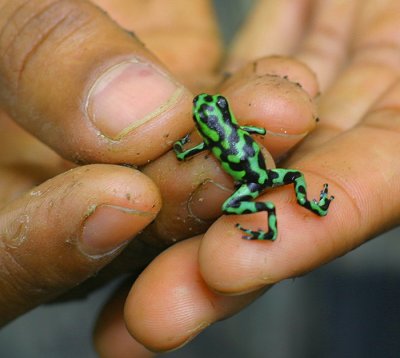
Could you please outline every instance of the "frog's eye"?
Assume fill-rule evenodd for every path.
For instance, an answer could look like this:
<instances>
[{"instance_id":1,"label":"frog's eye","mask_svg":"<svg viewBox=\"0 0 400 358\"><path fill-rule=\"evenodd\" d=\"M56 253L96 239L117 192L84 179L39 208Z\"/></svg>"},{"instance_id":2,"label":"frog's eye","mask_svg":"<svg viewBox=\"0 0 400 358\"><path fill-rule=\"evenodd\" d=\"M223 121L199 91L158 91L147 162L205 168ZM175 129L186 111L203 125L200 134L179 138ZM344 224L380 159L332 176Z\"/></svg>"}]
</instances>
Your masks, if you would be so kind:
<instances>
[{"instance_id":1,"label":"frog's eye","mask_svg":"<svg viewBox=\"0 0 400 358\"><path fill-rule=\"evenodd\" d=\"M223 109L227 107L227 101L223 96L219 96L217 101L217 105L221 108Z\"/></svg>"},{"instance_id":2,"label":"frog's eye","mask_svg":"<svg viewBox=\"0 0 400 358\"><path fill-rule=\"evenodd\" d=\"M204 101L208 103L212 103L213 101L213 96L206 94L204 94L203 97Z\"/></svg>"}]
</instances>

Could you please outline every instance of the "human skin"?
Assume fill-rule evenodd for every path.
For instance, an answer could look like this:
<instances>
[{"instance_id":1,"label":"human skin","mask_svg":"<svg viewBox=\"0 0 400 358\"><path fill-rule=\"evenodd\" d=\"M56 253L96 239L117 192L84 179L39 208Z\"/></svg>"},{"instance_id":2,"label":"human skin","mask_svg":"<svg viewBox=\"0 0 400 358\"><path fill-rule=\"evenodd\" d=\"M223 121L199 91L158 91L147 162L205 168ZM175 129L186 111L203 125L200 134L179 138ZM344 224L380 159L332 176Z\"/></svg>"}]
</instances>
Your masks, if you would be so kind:
<instances>
[{"instance_id":1,"label":"human skin","mask_svg":"<svg viewBox=\"0 0 400 358\"><path fill-rule=\"evenodd\" d=\"M43 302L56 298L65 299L75 297L123 272L137 275L154 256L173 241L178 234L186 238L191 231L182 224L167 243L161 230L149 229L121 253L131 239L155 219L161 207L161 196L166 197L163 216L153 227L176 217L175 208L168 205L171 201L185 206L192 184L184 192L175 190L175 196L170 202L165 194L173 188L155 186L154 181L160 182L156 172L166 170L170 179L172 171L181 168L175 159L169 155L156 161L178 139L194 127L190 117L192 94L169 73L155 56L147 51L138 40L111 21L109 17L88 3L73 1L3 2L1 6L0 69L2 84L0 94L3 151L1 155L2 205L1 218L2 246L2 266L7 268L1 281L2 324ZM250 81L244 75L238 81L247 86L232 84L231 102L241 104L240 98L255 98L259 86L278 86L285 97L281 106L290 110L291 116L282 110L280 125L299 132L285 147L290 147L315 126L314 116L315 108L306 92L288 80L277 77ZM197 33L205 45L191 45L207 51L207 61L185 45L196 60L193 64L196 75L204 80L206 72L208 87L213 81L211 73L219 58L220 51L216 25L209 4L192 2L190 10L202 15L203 20L196 16L199 23L189 21L195 40ZM316 94L315 77L302 65L289 61L299 74L299 81ZM122 163L140 165L154 160L146 176L134 169L112 165ZM159 16L177 17L187 4L178 0L171 15L161 10ZM187 68L174 59L176 77L188 78ZM59 156L14 124L10 117L55 150ZM271 111L270 103L258 94L260 99L254 102L263 104L256 114ZM203 177L214 175L216 166L210 161ZM278 74L286 60L270 60ZM246 104L242 110L242 118L251 117L253 111ZM196 165L191 165L189 181L197 175ZM289 121L294 112L299 124L291 126ZM113 9L128 3L112 2ZM270 147L282 151L279 141ZM152 13L162 5L153 3ZM133 19L140 33L140 20ZM98 271L112 261L106 270ZM193 88L194 77L188 80ZM141 13L143 19L153 18ZM86 165L77 166L70 161ZM209 223L198 228L204 230ZM147 38L144 29L141 37Z\"/></svg>"},{"instance_id":2,"label":"human skin","mask_svg":"<svg viewBox=\"0 0 400 358\"><path fill-rule=\"evenodd\" d=\"M224 84L216 86L220 77L216 71L222 51L209 3L202 1L175 1L173 6L154 0L145 7L141 1L97 1L113 18L129 31L133 29L155 56L91 5L75 1L0 1L0 101L6 146L2 156L3 206L0 216L2 234L1 263L8 270L0 276L1 318L7 321L38 304L48 301L88 278L118 255L123 246L156 217L156 221L127 248L132 262L123 262L117 271L139 271L160 248L204 230L220 215L219 206L232 188L232 183L213 161L200 156L180 165L167 150L173 142L191 129L190 110L191 92L180 81L193 91L219 91L227 96L240 122L264 127L277 135L259 140L278 160L308 133L313 131L283 164L303 171L313 195L325 181L336 198L326 218L317 218L297 207L291 188L278 189L259 198L276 202L280 233L277 242L247 242L233 226L238 221L249 227L264 226L264 216L221 217L200 237L190 238L167 249L154 260L137 279L127 297L125 285L105 307L95 333L95 346L102 357L150 356L141 344L160 352L186 343L209 324L234 314L280 280L302 274L353 249L378 233L398 224L400 187L397 180L400 169L393 154L399 147L398 122L398 39L395 33L400 21L396 1L379 2L308 1L288 2L261 1L232 45L225 67L235 73ZM85 165L60 174L72 166L13 125L9 116L65 158ZM114 165L121 163L140 165L143 173ZM54 175L53 179L24 194L31 187ZM136 126L151 109L153 114L148 121ZM170 79L162 60L179 81ZM316 107L311 100L319 94L317 76L321 90ZM276 53L293 58L267 58ZM189 221L177 223L176 217L189 217ZM167 36L171 23L177 29ZM316 115L321 119L314 132ZM272 13L274 21L264 21ZM280 41L262 41L277 37Z\"/></svg>"},{"instance_id":3,"label":"human skin","mask_svg":"<svg viewBox=\"0 0 400 358\"><path fill-rule=\"evenodd\" d=\"M128 328L132 335L154 350L172 349L184 344L207 326L232 314L272 285L284 279L301 275L353 249L382 232L397 225L399 221L399 166L395 157L400 140L397 132L399 128L398 111L400 94L397 28L400 22L398 3L323 1L308 4L302 2L303 12L299 11L299 2L265 2L259 4L233 45L227 67L234 68L255 58L277 53L290 55L309 65L316 72L321 88L321 94L317 101L319 122L317 127L283 164L305 172L309 187L317 197L321 183L330 183L330 192L336 196L327 218L316 218L296 205L292 188L279 188L257 199L273 201L277 207L279 234L277 242L249 242L240 239L242 234L234 228L236 222L255 228L265 225L264 216L222 217L211 226L202 238L194 238L175 245L152 262L135 283L126 301L124 318ZM261 32L265 38L278 37L282 40L254 44L251 40ZM210 206L215 193L202 200ZM310 10L307 6L315 6L312 19L307 17ZM274 14L274 22L266 21L266 14ZM307 21L291 17L302 13ZM173 260L173 252L182 260ZM195 256L199 264L192 264Z\"/></svg>"}]
</instances>

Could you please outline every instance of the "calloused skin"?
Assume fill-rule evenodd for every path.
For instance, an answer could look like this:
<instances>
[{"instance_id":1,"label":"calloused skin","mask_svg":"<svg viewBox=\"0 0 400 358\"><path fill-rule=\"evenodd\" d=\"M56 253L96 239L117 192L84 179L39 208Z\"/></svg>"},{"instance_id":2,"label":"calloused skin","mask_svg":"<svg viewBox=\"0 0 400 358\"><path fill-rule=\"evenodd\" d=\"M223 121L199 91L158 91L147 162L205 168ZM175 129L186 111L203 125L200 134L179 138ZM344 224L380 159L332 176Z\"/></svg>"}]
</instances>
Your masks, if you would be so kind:
<instances>
[{"instance_id":1,"label":"calloused skin","mask_svg":"<svg viewBox=\"0 0 400 358\"><path fill-rule=\"evenodd\" d=\"M225 65L217 68L223 53L210 3L201 0L151 1L96 1L121 27L88 3L75 1L0 1L0 94L2 151L0 157L2 208L0 212L0 263L5 269L0 274L0 317L3 324L31 308L63 294L99 271L120 253L132 237L147 227L99 276L110 277L126 271L136 274L161 250L176 241L189 238L161 252L132 284L123 286L105 306L95 331L95 346L101 357L152 356L148 350L163 351L181 346L213 322L234 314L282 279L301 275L351 250L385 230L398 225L400 204L399 165L396 154L399 147L399 42L397 31L400 21L398 1L303 0L294 2L258 1L227 53ZM227 96L240 123L265 127L272 135L259 140L281 165L300 169L306 176L310 192L314 196L325 181L336 198L327 217L317 218L296 206L292 188L280 188L260 197L276 203L280 234L276 242L247 242L233 226L238 221L247 227L264 226L265 216L218 217L220 205L233 186L211 158L200 155L186 163L178 163L168 149L173 142L192 128L190 112L192 92L220 92ZM113 93L100 90L99 103L84 104L88 89L113 65L139 58L147 64L134 74L147 75L153 66L162 69L165 64L178 80L186 85L167 111L161 112L120 139L118 117L112 108L101 107ZM146 86L138 98L144 105L149 97L165 98ZM140 165L143 171L112 165L122 163ZM11 118L41 140L37 140L13 124ZM147 47L121 29L135 30L136 34ZM221 73L228 69L233 75L221 84ZM171 89L163 80L157 88ZM102 125L102 136L92 127ZM297 144L295 152L281 160ZM57 155L40 142L56 150ZM203 236L188 237L206 231ZM277 54L287 57L268 57Z\"/></svg>"}]
</instances>

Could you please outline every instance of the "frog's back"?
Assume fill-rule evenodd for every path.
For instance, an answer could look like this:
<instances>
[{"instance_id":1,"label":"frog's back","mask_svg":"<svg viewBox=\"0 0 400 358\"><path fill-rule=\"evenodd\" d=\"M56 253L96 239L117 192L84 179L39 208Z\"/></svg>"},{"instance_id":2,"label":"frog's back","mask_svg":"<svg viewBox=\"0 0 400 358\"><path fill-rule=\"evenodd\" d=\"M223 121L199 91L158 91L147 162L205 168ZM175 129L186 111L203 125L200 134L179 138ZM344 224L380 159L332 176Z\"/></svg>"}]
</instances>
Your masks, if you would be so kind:
<instances>
[{"instance_id":1,"label":"frog's back","mask_svg":"<svg viewBox=\"0 0 400 358\"><path fill-rule=\"evenodd\" d=\"M221 166L227 173L233 177L236 182L241 183L255 183L263 185L267 179L267 169L263 155L259 146L249 134L243 130L239 129L238 134L239 140L235 145L231 145L230 151L226 152L221 155Z\"/></svg>"},{"instance_id":2,"label":"frog's back","mask_svg":"<svg viewBox=\"0 0 400 358\"><path fill-rule=\"evenodd\" d=\"M206 144L216 158L220 161L222 168L238 182L249 182L256 183L265 182L266 178L266 168L265 161L259 146L254 140L251 135L241 128L231 112L226 99L219 95L212 96L203 94L196 97L194 101L194 110L193 114L196 125Z\"/></svg>"}]
</instances>

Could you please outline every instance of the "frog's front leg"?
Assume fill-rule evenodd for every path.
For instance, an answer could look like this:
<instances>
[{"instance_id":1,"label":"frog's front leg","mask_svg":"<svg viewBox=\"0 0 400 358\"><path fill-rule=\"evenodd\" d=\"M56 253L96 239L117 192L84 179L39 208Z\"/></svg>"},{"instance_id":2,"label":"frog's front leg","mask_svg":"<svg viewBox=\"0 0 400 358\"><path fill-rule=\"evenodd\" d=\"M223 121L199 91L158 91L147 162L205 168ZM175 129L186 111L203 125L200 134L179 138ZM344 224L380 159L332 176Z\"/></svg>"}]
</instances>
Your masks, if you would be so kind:
<instances>
[{"instance_id":1,"label":"frog's front leg","mask_svg":"<svg viewBox=\"0 0 400 358\"><path fill-rule=\"evenodd\" d=\"M194 147L186 150L187 151L184 151L183 146L187 143L189 142L189 134L186 135L186 136L174 143L173 148L174 151L178 160L182 161L189 157L190 157L202 151L207 149L206 143L202 142Z\"/></svg>"},{"instance_id":2,"label":"frog's front leg","mask_svg":"<svg viewBox=\"0 0 400 358\"><path fill-rule=\"evenodd\" d=\"M266 135L266 131L265 128L252 126L241 126L240 128L250 134Z\"/></svg>"},{"instance_id":3,"label":"frog's front leg","mask_svg":"<svg viewBox=\"0 0 400 358\"><path fill-rule=\"evenodd\" d=\"M277 236L277 222L274 203L268 202L254 202L250 200L259 197L262 190L262 187L255 183L251 183L247 184L243 184L226 200L222 206L222 211L228 215L236 214L237 215L253 213L264 211L268 212L268 231L266 232L262 230L255 231L243 228L240 224L236 224L237 227L248 235L242 237L245 239L252 240L275 240Z\"/></svg>"},{"instance_id":4,"label":"frog's front leg","mask_svg":"<svg viewBox=\"0 0 400 358\"><path fill-rule=\"evenodd\" d=\"M285 169L271 169L267 171L269 176L272 180L272 186L278 186L292 184L293 182L296 196L298 204L306 208L316 214L320 216L324 216L327 214L329 206L331 202L334 198L333 196L328 197L328 184L324 184L322 191L321 190L319 201L315 200L315 199L311 201L307 199L306 182L303 174L297 170Z\"/></svg>"}]
</instances>

